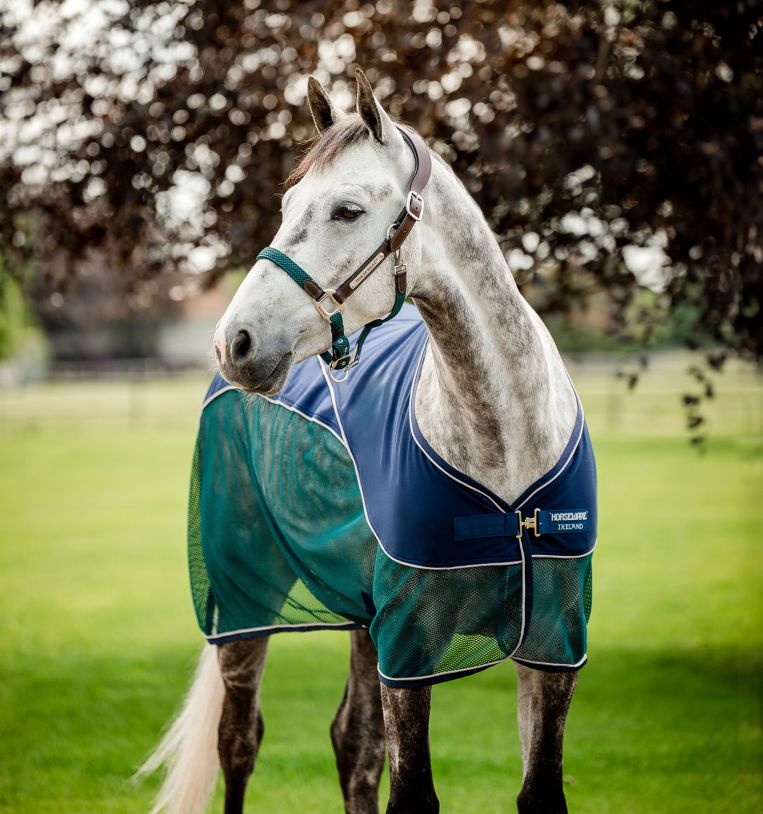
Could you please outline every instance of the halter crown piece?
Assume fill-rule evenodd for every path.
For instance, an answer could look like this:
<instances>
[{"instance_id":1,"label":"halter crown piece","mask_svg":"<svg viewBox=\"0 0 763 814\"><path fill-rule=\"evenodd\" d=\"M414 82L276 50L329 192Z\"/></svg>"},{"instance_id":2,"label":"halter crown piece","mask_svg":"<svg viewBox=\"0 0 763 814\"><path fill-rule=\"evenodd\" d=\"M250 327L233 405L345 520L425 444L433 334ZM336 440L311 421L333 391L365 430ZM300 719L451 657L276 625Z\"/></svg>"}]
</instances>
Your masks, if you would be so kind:
<instances>
[{"instance_id":1,"label":"halter crown piece","mask_svg":"<svg viewBox=\"0 0 763 814\"><path fill-rule=\"evenodd\" d=\"M335 381L344 381L352 367L358 364L362 347L371 330L393 318L398 314L406 298L407 268L402 260L401 247L414 226L423 216L424 200L421 194L431 175L431 160L428 149L419 135L411 129L397 125L397 128L413 153L415 165L405 205L389 228L383 241L369 257L336 289L324 289L302 268L284 253L270 245L259 252L257 259L268 259L286 272L313 300L318 313L330 324L332 341L330 350L320 355L327 364ZM395 298L393 308L387 316L368 323L363 327L353 350L344 331L342 307L347 299L382 263L390 254L394 254ZM333 371L346 371L343 378L335 378Z\"/></svg>"}]
</instances>

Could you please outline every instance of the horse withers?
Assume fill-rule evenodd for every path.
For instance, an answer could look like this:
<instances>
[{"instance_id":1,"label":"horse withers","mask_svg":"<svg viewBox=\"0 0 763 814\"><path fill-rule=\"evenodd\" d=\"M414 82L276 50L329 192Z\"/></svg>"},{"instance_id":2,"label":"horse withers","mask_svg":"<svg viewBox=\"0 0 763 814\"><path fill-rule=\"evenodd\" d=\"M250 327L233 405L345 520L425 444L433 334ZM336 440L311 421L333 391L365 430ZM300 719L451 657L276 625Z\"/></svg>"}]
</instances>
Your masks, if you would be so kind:
<instances>
[{"instance_id":1,"label":"horse withers","mask_svg":"<svg viewBox=\"0 0 763 814\"><path fill-rule=\"evenodd\" d=\"M154 812L203 813L220 763L225 778L225 814L239 813L264 730L258 696L270 633L331 628L351 631L350 673L331 732L347 814L378 813L378 786L387 747L390 763L389 814L438 812L429 753L428 730L431 687L511 658L516 662L523 782L517 802L519 812L564 813L561 740L578 669L585 663L596 511L595 465L582 408L549 332L518 291L505 259L480 210L446 164L428 149L416 132L391 121L359 71L356 112L341 115L315 78L309 80L308 101L320 136L293 173L282 203L283 221L271 245L262 251L220 322L213 342L220 370L204 401L193 469L189 522L189 555L193 596L199 623L208 641L184 707L145 769L169 766Z\"/></svg>"}]
</instances>

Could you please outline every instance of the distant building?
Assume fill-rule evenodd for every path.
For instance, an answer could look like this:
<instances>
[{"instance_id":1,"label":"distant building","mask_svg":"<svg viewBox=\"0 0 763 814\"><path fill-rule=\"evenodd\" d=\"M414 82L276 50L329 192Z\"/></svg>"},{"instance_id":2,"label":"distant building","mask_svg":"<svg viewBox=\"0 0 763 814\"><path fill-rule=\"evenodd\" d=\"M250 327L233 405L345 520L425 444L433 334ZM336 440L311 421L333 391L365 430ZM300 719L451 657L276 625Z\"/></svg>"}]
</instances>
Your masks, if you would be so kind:
<instances>
[{"instance_id":1,"label":"distant building","mask_svg":"<svg viewBox=\"0 0 763 814\"><path fill-rule=\"evenodd\" d=\"M168 368L207 367L213 363L211 344L216 324L226 307L231 293L225 279L212 289L199 292L203 280L195 275L165 274L140 282L135 289L128 288L131 278L109 264L108 256L99 251L92 251L82 260L72 260L63 250L47 261L36 285L29 293L41 327L48 341L53 372L70 368L97 373L107 368L117 370L129 361L153 362ZM73 274L69 262L75 265Z\"/></svg>"},{"instance_id":2,"label":"distant building","mask_svg":"<svg viewBox=\"0 0 763 814\"><path fill-rule=\"evenodd\" d=\"M183 301L178 314L173 320L164 322L159 326L155 345L156 355L160 361L173 368L184 367L209 366L215 365L212 349L212 339L218 321L225 310L230 298L225 286L221 284L197 296Z\"/></svg>"}]
</instances>

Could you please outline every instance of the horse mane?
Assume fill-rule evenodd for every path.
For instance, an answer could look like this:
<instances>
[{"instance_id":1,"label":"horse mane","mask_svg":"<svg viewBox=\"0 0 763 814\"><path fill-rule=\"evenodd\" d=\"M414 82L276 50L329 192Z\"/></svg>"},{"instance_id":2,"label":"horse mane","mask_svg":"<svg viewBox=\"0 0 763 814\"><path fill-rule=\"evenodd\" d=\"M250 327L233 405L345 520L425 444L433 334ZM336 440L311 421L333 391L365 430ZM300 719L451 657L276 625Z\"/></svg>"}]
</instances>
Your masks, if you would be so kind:
<instances>
[{"instance_id":1,"label":"horse mane","mask_svg":"<svg viewBox=\"0 0 763 814\"><path fill-rule=\"evenodd\" d=\"M313 140L309 149L301 158L286 180L285 185L287 189L300 181L311 167L322 169L329 165L336 155L349 146L371 136L367 126L359 114L353 113L341 118Z\"/></svg>"}]
</instances>

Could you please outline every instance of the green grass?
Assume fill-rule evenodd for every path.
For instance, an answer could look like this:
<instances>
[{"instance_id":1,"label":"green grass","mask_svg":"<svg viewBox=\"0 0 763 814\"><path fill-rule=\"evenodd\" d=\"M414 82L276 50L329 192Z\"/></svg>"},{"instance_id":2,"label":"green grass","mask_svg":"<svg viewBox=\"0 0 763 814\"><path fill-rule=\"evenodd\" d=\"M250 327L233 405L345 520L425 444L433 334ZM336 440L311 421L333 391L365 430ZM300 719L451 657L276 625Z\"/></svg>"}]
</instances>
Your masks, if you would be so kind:
<instances>
[{"instance_id":1,"label":"green grass","mask_svg":"<svg viewBox=\"0 0 763 814\"><path fill-rule=\"evenodd\" d=\"M0 812L43 813L139 812L145 810L157 782L134 788L127 780L150 749L186 687L200 643L186 582L184 540L186 490L197 404L204 385L195 380L131 389L113 385L56 386L0 396ZM747 376L739 387L749 406L740 413L733 385L723 398L736 410L726 426L717 416L714 435L704 457L691 450L680 433L681 413L655 389L642 392L613 414L611 380L582 372L579 378L599 459L601 521L588 666L582 671L567 728L565 770L570 811L596 813L760 812L763 808L761 704L763 554L761 550L763 462L759 418L760 382ZM346 675L347 640L341 633L274 637L263 689L266 735L248 801L249 811L335 813L342 807L327 731ZM512 812L521 774L515 718L515 677L509 664L435 688L432 733L434 771L443 812ZM86 417L87 396L101 405L94 420Z\"/></svg>"}]
</instances>

